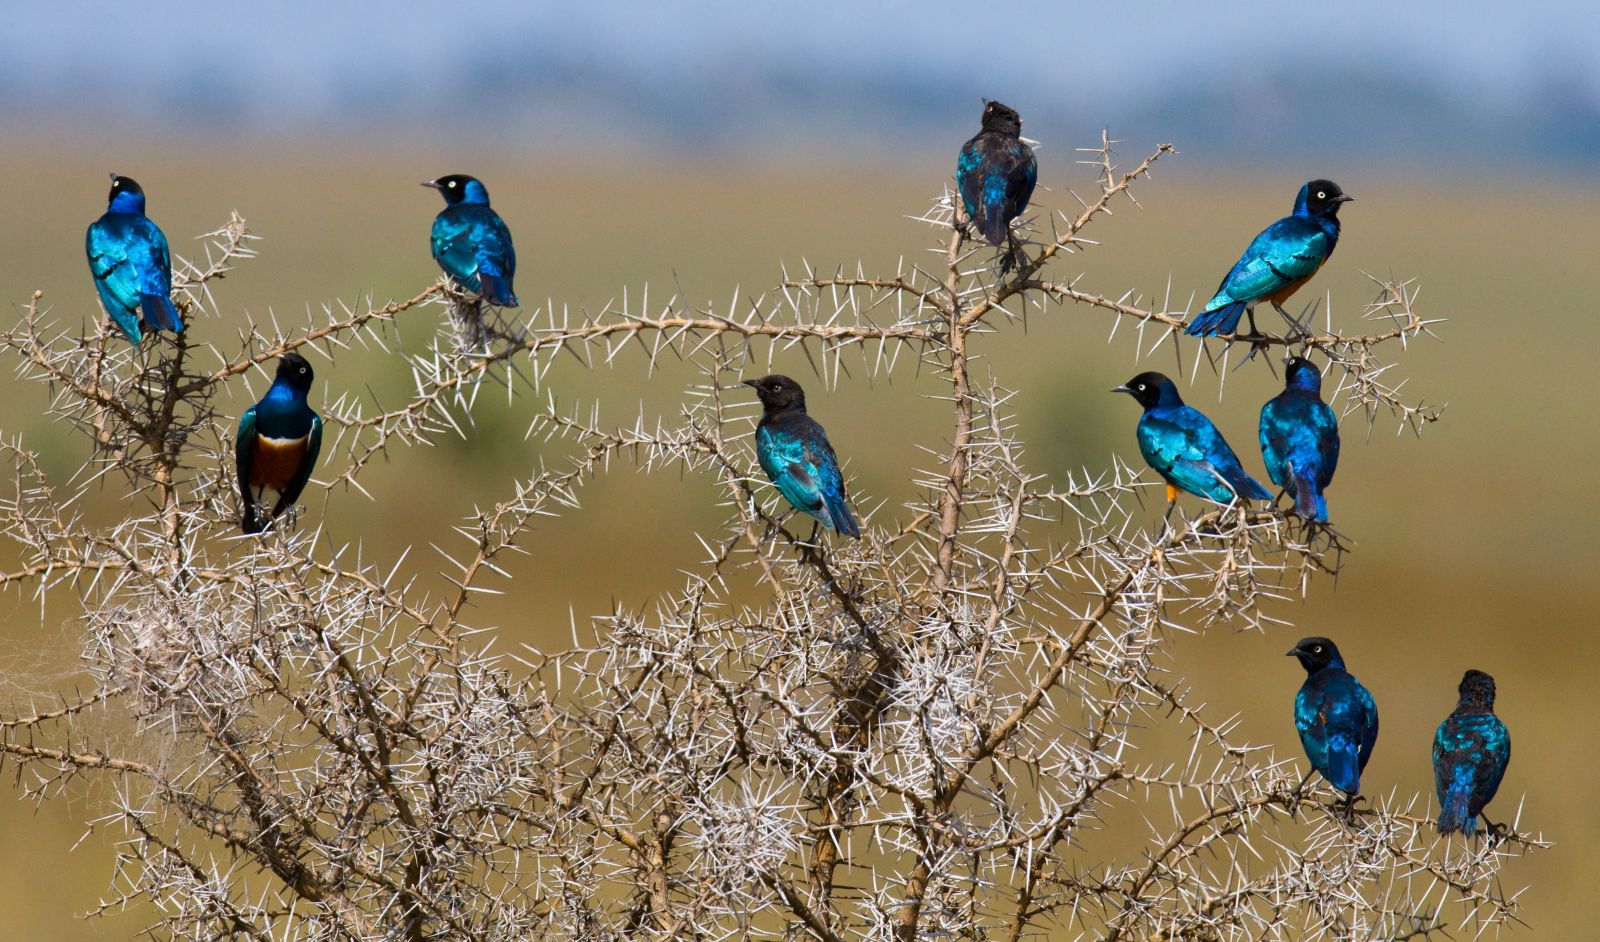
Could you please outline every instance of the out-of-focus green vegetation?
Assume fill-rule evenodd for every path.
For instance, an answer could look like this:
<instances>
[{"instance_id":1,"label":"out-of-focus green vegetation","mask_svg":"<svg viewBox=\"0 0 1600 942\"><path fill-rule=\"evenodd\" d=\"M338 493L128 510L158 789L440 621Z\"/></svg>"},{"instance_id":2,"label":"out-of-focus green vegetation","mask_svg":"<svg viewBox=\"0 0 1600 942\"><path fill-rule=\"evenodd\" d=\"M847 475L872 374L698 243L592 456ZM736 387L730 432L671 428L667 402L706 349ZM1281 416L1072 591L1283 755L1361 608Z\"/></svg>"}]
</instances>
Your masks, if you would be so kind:
<instances>
[{"instance_id":1,"label":"out-of-focus green vegetation","mask_svg":"<svg viewBox=\"0 0 1600 942\"><path fill-rule=\"evenodd\" d=\"M1330 502L1336 523L1358 543L1342 575L1283 612L1299 626L1266 635L1219 632L1178 641L1179 666L1220 716L1239 711L1245 736L1299 755L1288 707L1301 675L1282 654L1301 633L1333 635L1381 705L1384 731L1364 782L1370 794L1432 792L1427 746L1465 667L1491 670L1517 748L1492 817L1507 819L1526 796L1522 827L1543 830L1559 846L1508 868L1508 883L1531 883L1523 914L1539 938L1574 937L1600 919L1591 879L1600 824L1582 801L1600 774L1588 687L1600 644L1594 631L1597 507L1587 492L1600 451L1589 393L1600 323L1591 259L1600 256L1600 192L1517 178L1435 178L1359 165L1226 172L1180 156L1093 231L1103 245L1067 259L1056 271L1089 290L1205 298L1251 235L1285 210L1304 179L1330 175L1354 195L1337 255L1297 303L1331 293L1339 326L1350 329L1373 288L1360 272L1415 277L1442 339L1415 343L1396 369L1412 397L1448 403L1444 419L1416 440L1383 415L1372 430L1352 416ZM260 254L216 287L225 314L192 329L226 351L244 317L303 323L308 303L411 295L436 278L425 236L439 199L416 183L454 170L481 176L518 239L521 299L594 310L622 296L658 304L679 287L692 302L717 304L773 286L783 263L886 271L925 259L931 232L905 216L923 211L952 169L942 155L895 168L809 158L778 166L644 158L591 162L413 147L361 138L219 151L122 147L105 141L39 140L0 156L7 220L0 232L0 292L18 306L37 288L67 321L98 315L82 252L82 229L102 210L109 169L136 177L179 255L237 208L261 237ZM714 481L616 467L580 491L586 509L538 524L507 596L483 599L479 623L494 627L499 650L567 645L572 625L618 605L637 607L676 587L704 553L695 537L721 519ZM1169 347L1142 363L1126 328L1108 346L1106 314L1056 306L985 341L982 364L1012 389L1034 469L1102 468L1115 452L1133 461L1134 404L1104 392L1142 368L1177 369ZM561 462L565 445L524 440L523 406L486 396L470 439L399 453L363 480L376 499L312 487L306 502L335 542L360 542L366 559L392 559L413 541L412 567L435 568L429 538L449 547L449 524L503 495L541 459ZM102 828L72 851L106 786L78 787L71 801L19 804L13 777L0 807L0 935L42 940L126 938L141 925L137 913L81 922L106 887L116 831ZM774 362L809 386L811 405L847 461L855 498L882 522L902 513L922 444L944 441L946 407L924 397L941 390L910 364L870 382L860 364L831 392L796 352ZM70 676L78 644L70 608L12 594L0 598L0 667L7 713ZM610 425L674 414L694 371L671 364L651 374L633 352L591 372L569 357L548 374L548 393L567 403L601 402ZM1229 376L1223 401L1208 369L1187 395L1215 418L1256 471L1255 413L1278 384L1256 363ZM86 445L43 416L48 391L5 377L0 432L23 439L63 476L81 462ZM409 370L383 352L356 350L318 364L318 398L371 389L390 405L408 388ZM1042 207L1075 209L1067 185L1094 186L1063 140L1041 152ZM419 312L402 322L406 347L419 348L436 326ZM89 503L105 513L127 498L110 479ZM265 387L258 375L227 408L236 415Z\"/></svg>"}]
</instances>

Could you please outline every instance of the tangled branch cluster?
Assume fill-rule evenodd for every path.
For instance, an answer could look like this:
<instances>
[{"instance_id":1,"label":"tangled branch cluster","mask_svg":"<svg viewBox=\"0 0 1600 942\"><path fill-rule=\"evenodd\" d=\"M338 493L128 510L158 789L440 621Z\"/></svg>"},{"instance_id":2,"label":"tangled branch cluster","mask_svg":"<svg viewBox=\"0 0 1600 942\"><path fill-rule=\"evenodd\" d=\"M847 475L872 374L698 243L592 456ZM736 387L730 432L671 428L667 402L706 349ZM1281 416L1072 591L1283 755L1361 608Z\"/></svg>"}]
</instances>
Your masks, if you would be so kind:
<instances>
[{"instance_id":1,"label":"tangled branch cluster","mask_svg":"<svg viewBox=\"0 0 1600 942\"><path fill-rule=\"evenodd\" d=\"M1326 790L1296 790L1300 770L1242 739L1231 720L1214 718L1165 652L1174 632L1282 625L1281 604L1340 566L1345 548L1276 509L1219 508L1155 529L1138 498L1150 477L1120 463L1052 485L1028 461L1006 387L972 361L986 334L1069 303L1134 329L1142 353L1178 340L1185 313L1098 294L1047 276L1170 147L1121 172L1106 140L1095 153L1098 187L1005 277L963 233L949 191L923 216L940 243L932 261L880 277L803 271L735 310L689 309L678 300L575 317L564 311L487 312L440 285L397 304L330 307L308 327L249 326L231 353L178 335L129 349L53 325L38 295L0 345L95 448L66 493L17 440L3 445L15 485L0 503L0 519L16 560L0 582L45 604L80 603L92 689L4 717L0 748L41 801L89 774L115 782L111 819L126 834L107 907L154 900L158 938L485 940L669 938L1010 939L1044 935L1101 940L1401 939L1494 929L1518 917L1500 868L1537 839L1441 843L1430 830L1424 798L1393 795L1347 818ZM404 563L354 557L305 521L256 539L235 536L227 421L214 407L222 388L289 350L380 343L398 314L442 311L431 349L408 358L416 392L393 408L345 395L323 407L336 441L318 476L324 487L356 487L376 456L457 433L485 385L535 392L558 354L629 366L676 354L703 370L677 422L607 429L592 410L539 411L534 431L572 446L571 460L518 481L501 503L474 509L448 543L450 594L428 596ZM618 610L596 621L592 640L517 658L488 654L472 599L507 587L506 566L540 515L579 511L582 485L616 459L716 482L728 512L687 585L646 611ZM749 397L727 398L736 378L798 347L827 376L920 371L949 405L949 429L928 434L916 505L867 515L860 543L816 544L796 533L754 471ZM1381 283L1366 312L1370 333L1295 328L1265 343L1315 350L1335 365L1343 413L1419 429L1438 412L1407 401L1379 353L1428 331L1408 283ZM215 310L211 282L253 254L243 220L234 218L177 285L188 321ZM111 474L138 497L114 526L90 526L74 510L82 487ZM1176 724L1190 741L1186 756L1157 761L1135 747L1151 726ZM132 717L135 727L115 752L100 746L94 715ZM1106 835L1104 815L1122 804L1139 808L1148 833Z\"/></svg>"}]
</instances>

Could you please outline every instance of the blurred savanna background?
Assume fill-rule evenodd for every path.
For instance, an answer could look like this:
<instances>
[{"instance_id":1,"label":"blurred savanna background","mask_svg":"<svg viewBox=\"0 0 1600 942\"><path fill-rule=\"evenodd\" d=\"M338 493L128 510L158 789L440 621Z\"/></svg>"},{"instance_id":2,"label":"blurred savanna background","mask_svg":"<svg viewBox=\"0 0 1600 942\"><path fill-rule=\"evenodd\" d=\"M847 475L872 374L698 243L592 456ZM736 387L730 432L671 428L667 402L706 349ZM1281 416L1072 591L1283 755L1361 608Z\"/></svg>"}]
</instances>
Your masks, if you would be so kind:
<instances>
[{"instance_id":1,"label":"blurred savanna background","mask_svg":"<svg viewBox=\"0 0 1600 942\"><path fill-rule=\"evenodd\" d=\"M1288 705L1303 675L1283 654L1301 634L1331 635L1379 701L1384 723L1366 792L1432 793L1428 746L1467 666L1493 672L1516 750L1492 814L1557 843L1506 869L1507 884L1526 885L1523 938L1589 938L1600 915L1597 797L1600 755L1590 678L1600 664L1594 387L1600 331L1600 182L1600 22L1584 4L1555 0L1543 15L1367 0L1299 13L1254 0L1220 11L1176 2L1077 16L1050 7L982 8L946 3L756 5L624 3L547 11L512 3L283 6L251 11L187 0L141 7L71 4L11 11L0 58L0 289L14 319L35 290L66 327L100 317L83 255L83 228L103 210L109 170L138 178L177 255L203 256L198 236L242 213L261 252L215 288L222 315L193 324L193 336L231 354L247 318L305 324L325 305L414 296L437 278L426 236L439 199L416 183L453 171L480 176L516 236L524 306L711 305L762 293L805 265L888 274L929 257L933 232L914 220L944 188L987 95L1018 108L1040 149L1035 225L1095 190L1094 169L1075 163L1108 127L1128 165L1166 141L1179 150L1090 234L1102 243L1057 265L1087 291L1202 304L1250 236L1287 210L1300 183L1326 175L1353 195L1338 253L1294 305L1315 302L1352 331L1379 277L1413 278L1438 336L1413 343L1394 369L1410 395L1447 408L1418 438L1387 417L1347 416L1332 516L1357 545L1341 575L1280 612L1295 628L1179 638L1174 668L1257 744L1299 754ZM642 608L681 584L726 508L713 480L646 474L619 462L579 491L583 508L537 524L508 595L481 598L479 619L501 651L562 646L615 606ZM1052 306L984 341L980 366L1010 387L1033 470L1054 475L1136 458L1134 403L1105 391L1146 367L1181 373L1187 397L1214 417L1257 473L1256 412L1280 382L1258 361L1220 378L1188 341L1141 359L1136 335L1093 309ZM526 406L486 392L462 438L396 453L355 492L311 487L303 503L332 539L429 581L453 523L500 498L538 463L561 464L570 445L526 438ZM138 910L82 919L108 893L117 833L96 827L104 783L38 806L24 799L28 778L6 776L0 797L0 940L123 939L146 925ZM843 374L820 376L798 351L777 351L771 365L800 379L846 463L855 500L882 524L902 516L927 445L948 434L941 387L909 362L876 377L848 356ZM599 407L603 424L672 421L699 373L625 349L611 363L558 360L532 399ZM10 716L71 681L80 647L70 604L13 593L0 597L0 705ZM382 406L411 388L401 351L422 349L439 325L421 310L403 319L393 347L317 356L316 404L350 394ZM0 434L21 439L63 480L82 463L86 444L48 416L49 390L0 376ZM83 512L109 516L130 496L113 477L84 490ZM237 383L230 415L249 407L268 379Z\"/></svg>"}]
</instances>

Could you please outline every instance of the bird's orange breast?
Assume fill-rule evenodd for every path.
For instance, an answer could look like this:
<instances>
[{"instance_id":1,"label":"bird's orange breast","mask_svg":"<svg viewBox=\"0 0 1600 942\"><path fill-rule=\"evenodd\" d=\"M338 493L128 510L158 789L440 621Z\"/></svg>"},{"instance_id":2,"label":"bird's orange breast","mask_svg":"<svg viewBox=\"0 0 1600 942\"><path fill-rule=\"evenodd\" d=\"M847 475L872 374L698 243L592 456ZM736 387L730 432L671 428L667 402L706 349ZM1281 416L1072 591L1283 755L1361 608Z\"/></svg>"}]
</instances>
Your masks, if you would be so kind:
<instances>
[{"instance_id":1,"label":"bird's orange breast","mask_svg":"<svg viewBox=\"0 0 1600 942\"><path fill-rule=\"evenodd\" d=\"M274 439L258 436L251 464L249 484L253 487L270 487L281 490L297 475L306 452L307 440L303 438L290 440Z\"/></svg>"}]
</instances>

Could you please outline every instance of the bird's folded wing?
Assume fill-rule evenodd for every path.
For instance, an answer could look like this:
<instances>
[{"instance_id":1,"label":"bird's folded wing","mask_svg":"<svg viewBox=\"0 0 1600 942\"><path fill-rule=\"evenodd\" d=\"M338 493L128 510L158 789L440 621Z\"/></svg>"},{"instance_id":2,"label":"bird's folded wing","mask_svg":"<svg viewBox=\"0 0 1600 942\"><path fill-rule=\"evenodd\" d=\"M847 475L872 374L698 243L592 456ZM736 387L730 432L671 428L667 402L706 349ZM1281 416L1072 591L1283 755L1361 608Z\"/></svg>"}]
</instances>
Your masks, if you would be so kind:
<instances>
[{"instance_id":1,"label":"bird's folded wing","mask_svg":"<svg viewBox=\"0 0 1600 942\"><path fill-rule=\"evenodd\" d=\"M241 416L236 434L235 453L238 483L241 494L247 504L251 501L250 481L252 474L257 435L256 408L253 406Z\"/></svg>"},{"instance_id":2,"label":"bird's folded wing","mask_svg":"<svg viewBox=\"0 0 1600 942\"><path fill-rule=\"evenodd\" d=\"M810 466L801 462L790 462L784 469L784 474L780 476L777 482L780 490L795 506L812 512L823 505L823 497L821 488Z\"/></svg>"},{"instance_id":3,"label":"bird's folded wing","mask_svg":"<svg viewBox=\"0 0 1600 942\"><path fill-rule=\"evenodd\" d=\"M977 171L982 161L982 155L978 147L970 141L959 154L957 177L963 203L969 216L976 216L980 204L984 180Z\"/></svg>"},{"instance_id":4,"label":"bird's folded wing","mask_svg":"<svg viewBox=\"0 0 1600 942\"><path fill-rule=\"evenodd\" d=\"M171 294L170 256L166 238L152 226L143 264L138 266L141 293L154 295L164 299Z\"/></svg>"}]
</instances>

